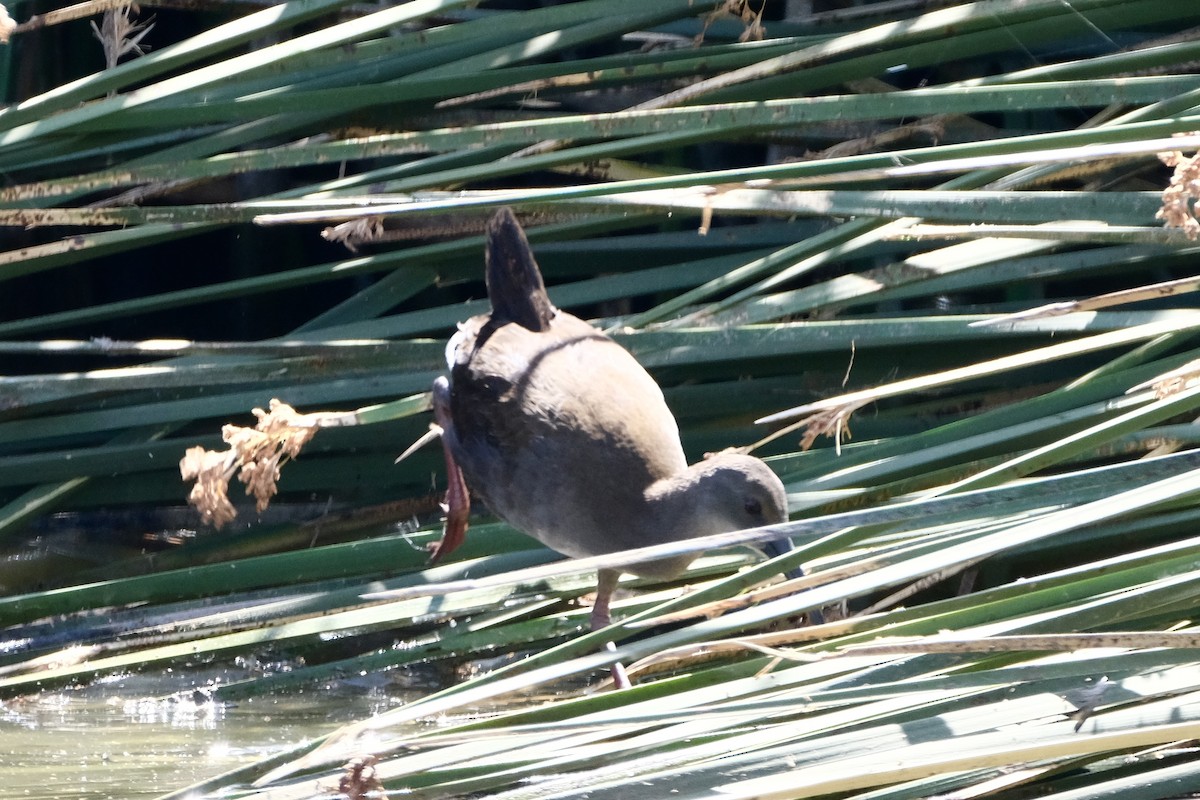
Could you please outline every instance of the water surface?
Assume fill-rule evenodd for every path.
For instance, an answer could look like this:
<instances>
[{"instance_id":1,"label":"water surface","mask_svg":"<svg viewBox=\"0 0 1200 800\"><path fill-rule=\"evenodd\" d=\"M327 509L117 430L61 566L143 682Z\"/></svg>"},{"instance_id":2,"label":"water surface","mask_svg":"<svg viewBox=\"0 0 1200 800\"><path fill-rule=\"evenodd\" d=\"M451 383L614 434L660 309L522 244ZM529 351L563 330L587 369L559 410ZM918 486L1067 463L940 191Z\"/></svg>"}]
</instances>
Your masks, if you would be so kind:
<instances>
[{"instance_id":1,"label":"water surface","mask_svg":"<svg viewBox=\"0 0 1200 800\"><path fill-rule=\"evenodd\" d=\"M203 686L212 676L168 672L164 674L126 676L95 683L85 688L32 695L0 702L0 784L4 798L116 800L156 797L285 750L344 724L391 708L416 695L413 688L387 678L368 684L346 682L325 686L316 691L256 698L225 706L213 704L200 692L180 691L181 687Z\"/></svg>"}]
</instances>

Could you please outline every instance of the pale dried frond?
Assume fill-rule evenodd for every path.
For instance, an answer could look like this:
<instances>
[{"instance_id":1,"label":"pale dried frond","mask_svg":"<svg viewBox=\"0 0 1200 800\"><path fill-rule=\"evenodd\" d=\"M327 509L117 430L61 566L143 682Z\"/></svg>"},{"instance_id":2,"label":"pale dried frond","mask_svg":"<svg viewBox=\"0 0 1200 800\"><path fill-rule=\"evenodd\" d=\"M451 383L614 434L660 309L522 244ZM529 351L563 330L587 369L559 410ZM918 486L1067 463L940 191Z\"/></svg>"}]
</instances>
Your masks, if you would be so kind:
<instances>
[{"instance_id":1,"label":"pale dried frond","mask_svg":"<svg viewBox=\"0 0 1200 800\"><path fill-rule=\"evenodd\" d=\"M385 789L376 771L378 760L375 756L365 755L354 759L344 765L338 788L341 795L348 800L387 800Z\"/></svg>"},{"instance_id":2,"label":"pale dried frond","mask_svg":"<svg viewBox=\"0 0 1200 800\"><path fill-rule=\"evenodd\" d=\"M236 454L232 451L208 451L198 445L188 449L180 463L180 471L184 481L196 481L188 497L188 503L199 510L203 521L219 529L236 517L236 511L227 496L228 483L237 467Z\"/></svg>"},{"instance_id":3,"label":"pale dried frond","mask_svg":"<svg viewBox=\"0 0 1200 800\"><path fill-rule=\"evenodd\" d=\"M1196 216L1195 204L1200 198L1200 152L1190 157L1185 156L1179 151L1159 153L1159 157L1166 165L1175 168L1167 188L1162 192L1163 206L1156 214L1156 218L1163 220L1166 227L1182 229L1189 240L1200 238L1200 221Z\"/></svg>"},{"instance_id":4,"label":"pale dried frond","mask_svg":"<svg viewBox=\"0 0 1200 800\"><path fill-rule=\"evenodd\" d=\"M252 410L258 423L252 428L228 424L222 428L222 437L229 449L224 451L207 451L199 446L188 449L180 464L182 479L196 481L189 496L189 503L197 508L205 522L219 528L236 518L236 511L228 498L228 484L235 471L246 488L246 494L255 496L257 512L261 513L268 508L271 498L277 494L281 468L288 460L296 458L321 427L334 427L358 423L355 415L338 412L318 412L302 414L286 403L272 398L268 411L258 408Z\"/></svg>"},{"instance_id":5,"label":"pale dried frond","mask_svg":"<svg viewBox=\"0 0 1200 800\"><path fill-rule=\"evenodd\" d=\"M384 231L383 218L377 217L365 217L325 228L321 233L322 238L328 241L343 244L351 253L358 253L358 245L376 242L382 238Z\"/></svg>"},{"instance_id":6,"label":"pale dried frond","mask_svg":"<svg viewBox=\"0 0 1200 800\"><path fill-rule=\"evenodd\" d=\"M628 673L642 675L693 668L698 664L714 661L720 654L749 652L769 656L779 662L811 663L829 657L824 654L815 654L770 647L755 641L755 636L743 638L701 642L672 648L641 659L628 667Z\"/></svg>"},{"instance_id":7,"label":"pale dried frond","mask_svg":"<svg viewBox=\"0 0 1200 800\"><path fill-rule=\"evenodd\" d=\"M17 26L16 21L9 15L5 6L0 5L0 44L4 44L8 43L13 32Z\"/></svg>"},{"instance_id":8,"label":"pale dried frond","mask_svg":"<svg viewBox=\"0 0 1200 800\"><path fill-rule=\"evenodd\" d=\"M94 22L90 23L94 35L101 43L104 51L107 68L111 69L116 66L120 58L131 53L143 55L145 51L142 45L142 40L154 26L153 22L136 22L136 15L139 10L136 5L128 4L105 12L100 27Z\"/></svg>"},{"instance_id":9,"label":"pale dried frond","mask_svg":"<svg viewBox=\"0 0 1200 800\"><path fill-rule=\"evenodd\" d=\"M1125 392L1129 394L1149 388L1154 389L1156 399L1164 399L1196 386L1200 378L1200 360L1193 360L1179 367L1156 376L1151 379L1137 384Z\"/></svg>"},{"instance_id":10,"label":"pale dried frond","mask_svg":"<svg viewBox=\"0 0 1200 800\"><path fill-rule=\"evenodd\" d=\"M819 436L826 435L834 440L835 454L840 455L842 442L853 438L848 424L853 413L877 398L871 397L863 399L851 401L835 408L809 413L798 420L746 447L738 448L737 452L748 454L769 443L785 436L799 429L804 429L799 445L801 450L809 450ZM757 422L769 421L768 417Z\"/></svg>"},{"instance_id":11,"label":"pale dried frond","mask_svg":"<svg viewBox=\"0 0 1200 800\"><path fill-rule=\"evenodd\" d=\"M864 403L850 404L826 411L814 414L804 419L804 432L800 441L800 449L806 451L812 447L818 437L824 435L833 438L836 452L840 455L841 442L852 439L852 434L848 423L851 417Z\"/></svg>"},{"instance_id":12,"label":"pale dried frond","mask_svg":"<svg viewBox=\"0 0 1200 800\"><path fill-rule=\"evenodd\" d=\"M1200 291L1200 277L1190 276L1185 278L1155 283L1124 290L1115 291L1076 301L1061 301L973 323L972 327L984 324L993 325L1000 322L1007 322L1054 317L1074 313L1102 310L1113 306L1169 297Z\"/></svg>"},{"instance_id":13,"label":"pale dried frond","mask_svg":"<svg viewBox=\"0 0 1200 800\"><path fill-rule=\"evenodd\" d=\"M712 23L722 18L732 17L742 22L745 27L738 38L738 42L760 41L764 38L766 30L762 23L762 18L766 5L765 0L760 0L757 12L751 6L751 0L727 0L705 17L702 31L696 36L694 41L696 45L702 44L708 29Z\"/></svg>"},{"instance_id":14,"label":"pale dried frond","mask_svg":"<svg viewBox=\"0 0 1200 800\"><path fill-rule=\"evenodd\" d=\"M320 235L328 241L341 244L356 254L360 245L427 240L438 240L483 234L486 224L486 218L476 213L445 213L404 219L365 216L325 228ZM572 215L536 213L521 213L522 223L561 221L576 218Z\"/></svg>"}]
</instances>

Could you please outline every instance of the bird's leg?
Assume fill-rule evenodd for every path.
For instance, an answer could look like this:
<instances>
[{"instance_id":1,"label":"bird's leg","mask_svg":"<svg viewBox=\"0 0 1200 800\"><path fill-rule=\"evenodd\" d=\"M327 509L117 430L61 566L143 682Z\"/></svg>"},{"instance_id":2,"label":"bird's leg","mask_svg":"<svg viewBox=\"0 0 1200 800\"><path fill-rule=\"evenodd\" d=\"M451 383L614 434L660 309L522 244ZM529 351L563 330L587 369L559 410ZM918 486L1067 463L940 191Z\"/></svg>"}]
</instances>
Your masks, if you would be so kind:
<instances>
[{"instance_id":1,"label":"bird's leg","mask_svg":"<svg viewBox=\"0 0 1200 800\"><path fill-rule=\"evenodd\" d=\"M592 631L597 631L611 625L610 606L612 596L616 589L619 582L620 574L619 570L601 569L598 572L598 581L596 595L592 610L590 625ZM615 662L610 668L613 680L618 689L630 688L631 684L623 665L619 662ZM610 641L605 643L605 649L615 651L615 644Z\"/></svg>"},{"instance_id":2,"label":"bird's leg","mask_svg":"<svg viewBox=\"0 0 1200 800\"><path fill-rule=\"evenodd\" d=\"M618 585L620 575L619 571L610 569L599 569L598 574L597 591L591 614L591 628L593 632L611 625L610 606L611 598Z\"/></svg>"},{"instance_id":3,"label":"bird's leg","mask_svg":"<svg viewBox=\"0 0 1200 800\"><path fill-rule=\"evenodd\" d=\"M616 689L626 689L631 688L632 684L624 667L619 661L613 663L610 668L610 672ZM611 641L605 643L605 649L611 651L616 651L615 644Z\"/></svg>"},{"instance_id":4,"label":"bird's leg","mask_svg":"<svg viewBox=\"0 0 1200 800\"><path fill-rule=\"evenodd\" d=\"M430 558L430 564L434 564L463 543L467 529L470 507L469 494L462 471L455 459L448 444L446 432L452 429L452 420L449 407L449 385L445 378L440 378L434 383L433 402L436 423L443 429L442 446L447 474L448 486L443 510L447 513L442 537L435 547Z\"/></svg>"}]
</instances>

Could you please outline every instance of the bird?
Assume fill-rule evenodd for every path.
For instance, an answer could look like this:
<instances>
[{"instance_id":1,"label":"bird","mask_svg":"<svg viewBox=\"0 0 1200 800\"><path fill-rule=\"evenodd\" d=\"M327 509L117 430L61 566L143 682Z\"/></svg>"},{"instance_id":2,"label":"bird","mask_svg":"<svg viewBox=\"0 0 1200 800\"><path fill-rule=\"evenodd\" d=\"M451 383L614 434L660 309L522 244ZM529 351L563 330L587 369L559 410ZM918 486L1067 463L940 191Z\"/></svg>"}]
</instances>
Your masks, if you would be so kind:
<instances>
[{"instance_id":1,"label":"bird","mask_svg":"<svg viewBox=\"0 0 1200 800\"><path fill-rule=\"evenodd\" d=\"M501 207L486 225L485 278L491 311L462 322L446 346L448 374L436 378L431 392L436 432L440 432L448 477L445 530L430 559L435 563L464 541L472 494L507 523L567 557L586 557L787 521L788 499L781 480L762 459L728 450L688 465L675 419L658 384L627 349L589 323L552 305L525 233L510 208ZM621 571L601 568L590 620L592 630L611 624L610 605ZM625 571L642 577L671 578L685 571L694 553L626 566ZM787 537L761 545L769 556L793 549Z\"/></svg>"}]
</instances>

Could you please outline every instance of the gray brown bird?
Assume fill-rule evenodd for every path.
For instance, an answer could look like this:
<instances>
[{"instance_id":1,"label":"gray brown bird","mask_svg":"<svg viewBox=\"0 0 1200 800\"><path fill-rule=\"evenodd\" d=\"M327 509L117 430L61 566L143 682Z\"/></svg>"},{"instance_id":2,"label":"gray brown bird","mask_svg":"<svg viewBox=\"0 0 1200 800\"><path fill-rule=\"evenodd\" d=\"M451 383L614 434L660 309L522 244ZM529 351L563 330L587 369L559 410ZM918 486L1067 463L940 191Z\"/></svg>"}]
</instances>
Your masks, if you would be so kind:
<instances>
[{"instance_id":1,"label":"gray brown bird","mask_svg":"<svg viewBox=\"0 0 1200 800\"><path fill-rule=\"evenodd\" d=\"M511 211L504 207L493 216L487 225L486 280L492 312L463 322L447 347L449 375L434 382L434 408L449 472L447 527L433 557L436 561L461 543L467 527L468 489L506 522L566 556L591 556L786 521L788 500L782 482L761 459L725 452L688 466L675 420L654 380L627 350L589 324L552 306L526 237ZM618 570L601 570L592 616L593 630L609 625L609 603L619 577ZM693 557L687 555L628 566L627 571L645 577L671 577L682 572ZM792 548L788 538L763 546L772 556Z\"/></svg>"}]
</instances>

